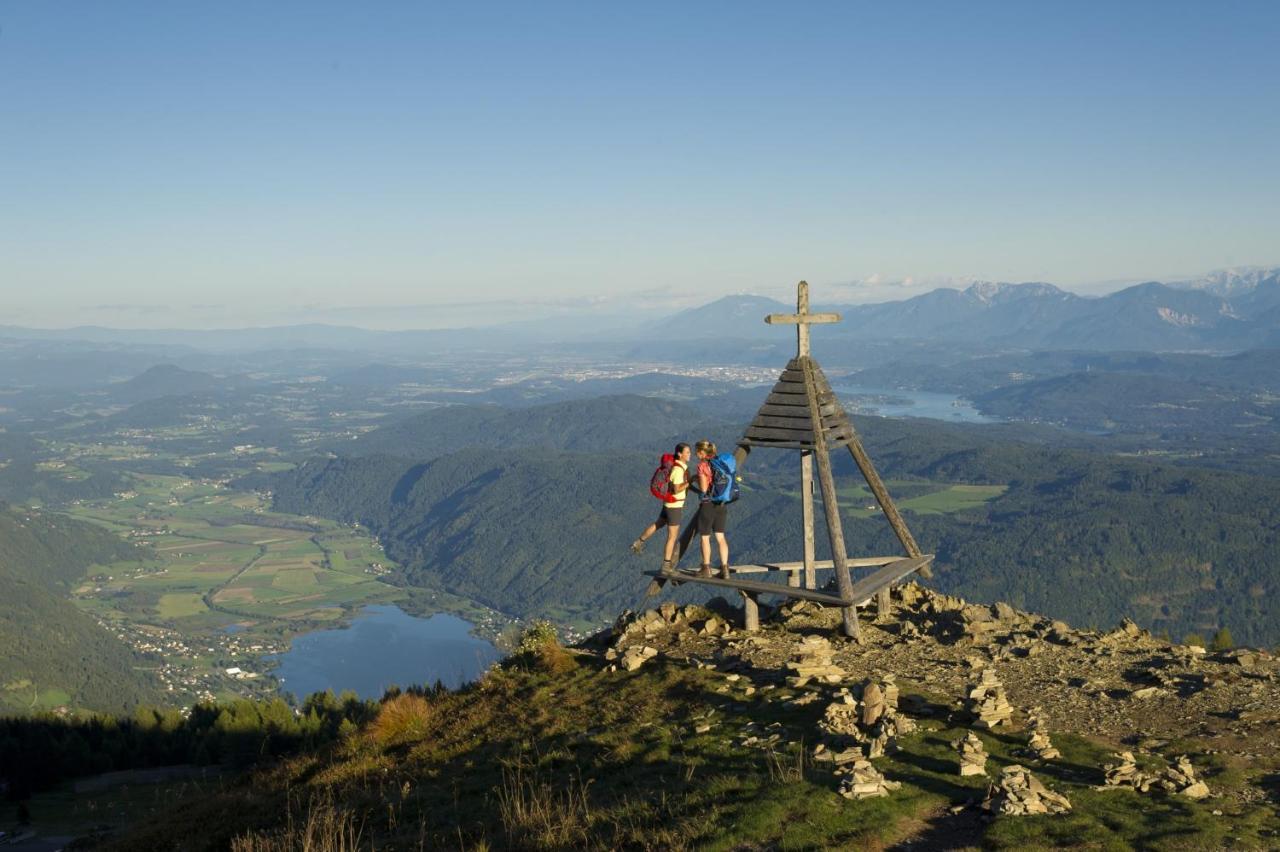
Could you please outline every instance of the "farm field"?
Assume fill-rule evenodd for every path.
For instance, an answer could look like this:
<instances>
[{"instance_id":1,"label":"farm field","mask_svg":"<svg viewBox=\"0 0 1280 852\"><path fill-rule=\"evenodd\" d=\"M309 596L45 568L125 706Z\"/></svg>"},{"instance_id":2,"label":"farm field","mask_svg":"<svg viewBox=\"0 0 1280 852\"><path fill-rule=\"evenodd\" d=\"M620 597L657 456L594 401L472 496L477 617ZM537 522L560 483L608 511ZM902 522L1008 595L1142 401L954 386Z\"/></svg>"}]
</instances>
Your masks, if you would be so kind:
<instances>
[{"instance_id":1,"label":"farm field","mask_svg":"<svg viewBox=\"0 0 1280 852\"><path fill-rule=\"evenodd\" d=\"M888 480L885 485L900 510L923 514L947 514L972 509L997 498L1007 491L1008 485L971 485L921 482L916 480L900 481ZM872 516L880 511L868 487L864 483L837 488L842 511L853 517L863 518Z\"/></svg>"},{"instance_id":2,"label":"farm field","mask_svg":"<svg viewBox=\"0 0 1280 852\"><path fill-rule=\"evenodd\" d=\"M272 688L271 678L261 678L264 656L284 650L293 634L333 625L362 605L400 601L405 592L378 579L394 567L367 533L326 520L270 512L265 499L255 493L230 490L220 483L160 475L135 476L132 489L109 499L80 502L70 514L111 530L140 546L142 559L95 567L75 591L75 602L157 664L156 672L169 690L198 698L238 696Z\"/></svg>"}]
</instances>

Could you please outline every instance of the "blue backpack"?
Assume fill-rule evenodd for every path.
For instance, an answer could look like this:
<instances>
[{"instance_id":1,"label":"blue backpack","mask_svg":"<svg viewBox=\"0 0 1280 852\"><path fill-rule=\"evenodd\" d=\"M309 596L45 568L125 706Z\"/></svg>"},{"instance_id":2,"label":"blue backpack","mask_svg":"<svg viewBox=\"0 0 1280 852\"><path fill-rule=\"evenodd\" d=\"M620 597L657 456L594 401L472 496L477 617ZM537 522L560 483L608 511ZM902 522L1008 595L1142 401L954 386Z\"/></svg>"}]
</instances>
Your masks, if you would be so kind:
<instances>
[{"instance_id":1,"label":"blue backpack","mask_svg":"<svg viewBox=\"0 0 1280 852\"><path fill-rule=\"evenodd\" d=\"M710 460L712 479L709 495L710 502L718 504L729 504L740 498L740 490L736 468L736 459L732 453L723 453Z\"/></svg>"}]
</instances>

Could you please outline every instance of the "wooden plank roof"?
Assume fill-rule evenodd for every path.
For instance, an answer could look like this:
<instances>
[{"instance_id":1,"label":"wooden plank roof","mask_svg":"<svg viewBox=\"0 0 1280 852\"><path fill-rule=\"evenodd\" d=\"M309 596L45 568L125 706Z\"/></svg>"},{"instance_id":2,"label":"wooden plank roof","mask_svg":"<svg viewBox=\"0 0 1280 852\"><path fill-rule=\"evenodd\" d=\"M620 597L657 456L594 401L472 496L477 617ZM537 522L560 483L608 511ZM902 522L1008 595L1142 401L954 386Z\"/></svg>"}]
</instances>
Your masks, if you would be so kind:
<instances>
[{"instance_id":1,"label":"wooden plank roof","mask_svg":"<svg viewBox=\"0 0 1280 852\"><path fill-rule=\"evenodd\" d=\"M739 442L742 446L793 449L814 449L814 427L803 377L803 359L809 356L801 356L790 361ZM828 381L818 365L809 358L813 365L820 424L828 450L849 444L856 439L856 434Z\"/></svg>"}]
</instances>

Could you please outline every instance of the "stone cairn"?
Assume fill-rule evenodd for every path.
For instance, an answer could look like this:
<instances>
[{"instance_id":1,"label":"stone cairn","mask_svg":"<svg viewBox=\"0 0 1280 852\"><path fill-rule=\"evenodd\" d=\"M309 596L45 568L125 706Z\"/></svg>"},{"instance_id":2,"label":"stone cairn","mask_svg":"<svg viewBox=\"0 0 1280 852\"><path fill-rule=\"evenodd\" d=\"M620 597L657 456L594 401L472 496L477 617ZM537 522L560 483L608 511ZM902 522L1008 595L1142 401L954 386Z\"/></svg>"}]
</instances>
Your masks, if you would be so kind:
<instances>
[{"instance_id":1,"label":"stone cairn","mask_svg":"<svg viewBox=\"0 0 1280 852\"><path fill-rule=\"evenodd\" d=\"M1071 805L1067 797L1049 790L1026 768L1016 764L1005 767L1002 771L999 780L989 787L987 797L982 806L987 811L994 814L1013 815L1053 814L1070 812Z\"/></svg>"},{"instance_id":2,"label":"stone cairn","mask_svg":"<svg viewBox=\"0 0 1280 852\"><path fill-rule=\"evenodd\" d=\"M960 776L986 775L985 765L988 757L982 740L973 732L968 732L965 736L955 741L950 745L960 754L959 772Z\"/></svg>"},{"instance_id":3,"label":"stone cairn","mask_svg":"<svg viewBox=\"0 0 1280 852\"><path fill-rule=\"evenodd\" d=\"M812 680L830 683L839 683L846 675L845 671L833 663L834 651L829 640L821 636L809 635L803 638L788 667L796 674L787 678L788 685L797 688L805 686Z\"/></svg>"},{"instance_id":4,"label":"stone cairn","mask_svg":"<svg viewBox=\"0 0 1280 852\"><path fill-rule=\"evenodd\" d=\"M1029 749L1034 756L1042 760L1057 759L1061 757L1061 753L1052 743L1047 732L1044 721L1044 715L1041 708L1035 706L1029 713L1029 726L1030 730Z\"/></svg>"},{"instance_id":5,"label":"stone cairn","mask_svg":"<svg viewBox=\"0 0 1280 852\"><path fill-rule=\"evenodd\" d=\"M1012 708L1007 700L1003 686L998 679L993 668L985 667L980 670L979 679L968 687L967 694L966 708L976 719L976 727L992 729L999 725L1008 723L1012 714Z\"/></svg>"},{"instance_id":6,"label":"stone cairn","mask_svg":"<svg viewBox=\"0 0 1280 852\"><path fill-rule=\"evenodd\" d=\"M1161 787L1168 792L1194 799L1201 799L1210 795L1210 790L1204 782L1196 778L1195 771L1187 755L1181 755L1176 760L1176 765L1167 768L1159 780Z\"/></svg>"},{"instance_id":7,"label":"stone cairn","mask_svg":"<svg viewBox=\"0 0 1280 852\"><path fill-rule=\"evenodd\" d=\"M867 758L875 758L895 749L897 737L913 732L916 728L915 723L908 717L898 712L899 691L894 674L886 674L879 679L869 678L861 686L861 707L860 720L862 728L867 736Z\"/></svg>"},{"instance_id":8,"label":"stone cairn","mask_svg":"<svg viewBox=\"0 0 1280 852\"><path fill-rule=\"evenodd\" d=\"M856 760L850 765L836 770L836 775L841 778L838 792L846 798L859 799L888 796L890 792L901 788L901 783L888 780L867 759L861 758Z\"/></svg>"},{"instance_id":9,"label":"stone cairn","mask_svg":"<svg viewBox=\"0 0 1280 852\"><path fill-rule=\"evenodd\" d=\"M861 742L864 738L858 725L860 713L858 702L847 688L841 688L836 695L836 700L829 704L824 711L823 717L819 722L819 728L829 738L838 742L844 739L851 739Z\"/></svg>"},{"instance_id":10,"label":"stone cairn","mask_svg":"<svg viewBox=\"0 0 1280 852\"><path fill-rule=\"evenodd\" d=\"M1149 791L1156 778L1140 771L1132 752L1124 751L1113 754L1118 762L1104 765L1105 788L1120 788L1127 787L1145 793Z\"/></svg>"}]
</instances>

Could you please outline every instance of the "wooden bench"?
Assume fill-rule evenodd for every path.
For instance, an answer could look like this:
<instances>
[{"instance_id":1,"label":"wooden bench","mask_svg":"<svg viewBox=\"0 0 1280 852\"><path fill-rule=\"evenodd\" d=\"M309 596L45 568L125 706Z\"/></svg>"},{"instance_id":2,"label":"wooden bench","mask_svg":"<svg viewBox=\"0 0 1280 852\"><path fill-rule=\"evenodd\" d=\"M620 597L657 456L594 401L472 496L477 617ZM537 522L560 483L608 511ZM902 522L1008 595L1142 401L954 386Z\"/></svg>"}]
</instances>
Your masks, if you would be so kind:
<instances>
[{"instance_id":1,"label":"wooden bench","mask_svg":"<svg viewBox=\"0 0 1280 852\"><path fill-rule=\"evenodd\" d=\"M793 586L744 579L705 577L680 571L669 573L654 571L645 572L647 576L654 577L653 583L659 590L667 582L674 584L691 583L739 591L744 601L744 629L752 633L759 629L758 599L760 595L773 595L809 601L844 608L860 605L882 590L887 589L933 561L934 555L929 554L911 558L894 558L886 564L875 556L871 564L883 566L853 585L850 598L842 598L820 591ZM789 562L774 565L740 566L742 573L757 573L761 570L795 570ZM731 567L731 573L739 570Z\"/></svg>"}]
</instances>

